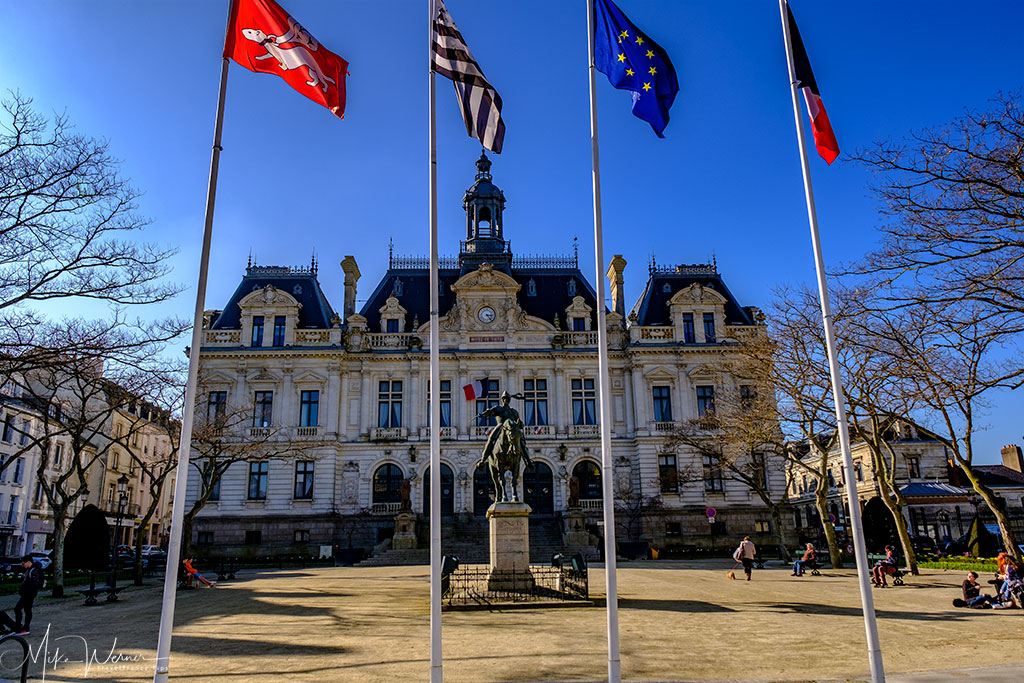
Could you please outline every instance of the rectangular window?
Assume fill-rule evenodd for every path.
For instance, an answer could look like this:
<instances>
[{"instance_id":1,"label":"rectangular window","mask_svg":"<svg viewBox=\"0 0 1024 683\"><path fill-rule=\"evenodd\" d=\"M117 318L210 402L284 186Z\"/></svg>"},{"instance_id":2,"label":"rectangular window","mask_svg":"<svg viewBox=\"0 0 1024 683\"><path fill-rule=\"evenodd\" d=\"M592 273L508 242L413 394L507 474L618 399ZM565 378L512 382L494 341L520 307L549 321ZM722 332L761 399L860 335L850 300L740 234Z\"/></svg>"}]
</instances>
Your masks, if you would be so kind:
<instances>
[{"instance_id":1,"label":"rectangular window","mask_svg":"<svg viewBox=\"0 0 1024 683\"><path fill-rule=\"evenodd\" d=\"M399 333L399 320L392 318L386 320L386 333Z\"/></svg>"},{"instance_id":2,"label":"rectangular window","mask_svg":"<svg viewBox=\"0 0 1024 683\"><path fill-rule=\"evenodd\" d=\"M750 456L751 478L758 489L764 491L768 489L768 482L766 466L766 454L754 452Z\"/></svg>"},{"instance_id":3,"label":"rectangular window","mask_svg":"<svg viewBox=\"0 0 1024 683\"><path fill-rule=\"evenodd\" d=\"M578 317L574 317L572 320L572 331L586 331L586 318Z\"/></svg>"},{"instance_id":4,"label":"rectangular window","mask_svg":"<svg viewBox=\"0 0 1024 683\"><path fill-rule=\"evenodd\" d=\"M654 409L654 418L655 422L672 422L671 397L671 388L667 386L654 386L652 390Z\"/></svg>"},{"instance_id":5,"label":"rectangular window","mask_svg":"<svg viewBox=\"0 0 1024 683\"><path fill-rule=\"evenodd\" d=\"M266 500L269 467L269 463L265 462L251 462L249 471L248 500Z\"/></svg>"},{"instance_id":6,"label":"rectangular window","mask_svg":"<svg viewBox=\"0 0 1024 683\"><path fill-rule=\"evenodd\" d=\"M863 470L863 466L861 462L857 462L855 465L856 474L856 478L858 482L863 482L864 480Z\"/></svg>"},{"instance_id":7,"label":"rectangular window","mask_svg":"<svg viewBox=\"0 0 1024 683\"><path fill-rule=\"evenodd\" d=\"M314 461L298 461L295 468L294 499L309 500L313 498L314 468Z\"/></svg>"},{"instance_id":8,"label":"rectangular window","mask_svg":"<svg viewBox=\"0 0 1024 683\"><path fill-rule=\"evenodd\" d=\"M665 535L668 537L679 537L682 535L681 526L681 522L667 522L665 526Z\"/></svg>"},{"instance_id":9,"label":"rectangular window","mask_svg":"<svg viewBox=\"0 0 1024 683\"><path fill-rule=\"evenodd\" d=\"M210 531L199 531L197 534L197 545L209 546L213 544L214 540L214 532Z\"/></svg>"},{"instance_id":10,"label":"rectangular window","mask_svg":"<svg viewBox=\"0 0 1024 683\"><path fill-rule=\"evenodd\" d=\"M523 380L523 394L524 398L523 407L524 415L523 415L525 426L542 426L548 424L548 404L547 399L548 395L546 379L536 378L528 378Z\"/></svg>"},{"instance_id":11,"label":"rectangular window","mask_svg":"<svg viewBox=\"0 0 1024 683\"><path fill-rule=\"evenodd\" d=\"M488 409L499 405L499 381L495 379L486 379L487 384L485 398L477 399L475 402L476 414ZM477 419L478 426L493 426L497 424L496 418L492 417L483 420Z\"/></svg>"},{"instance_id":12,"label":"rectangular window","mask_svg":"<svg viewBox=\"0 0 1024 683\"><path fill-rule=\"evenodd\" d=\"M31 422L27 420L22 420L22 427L19 440L19 444L23 446L28 445L32 427Z\"/></svg>"},{"instance_id":13,"label":"rectangular window","mask_svg":"<svg viewBox=\"0 0 1024 683\"><path fill-rule=\"evenodd\" d=\"M720 493L724 491L724 483L721 468L716 458L712 456L704 455L702 459L703 461L703 470L704 486L705 492L712 493Z\"/></svg>"},{"instance_id":14,"label":"rectangular window","mask_svg":"<svg viewBox=\"0 0 1024 683\"><path fill-rule=\"evenodd\" d=\"M445 428L451 426L451 412L452 390L451 380L440 380L441 391L439 397L440 427ZM430 427L430 382L428 379L427 386L427 426Z\"/></svg>"},{"instance_id":15,"label":"rectangular window","mask_svg":"<svg viewBox=\"0 0 1024 683\"><path fill-rule=\"evenodd\" d=\"M906 459L908 472L908 477L912 479L916 478L920 478L920 458L912 456L908 456Z\"/></svg>"},{"instance_id":16,"label":"rectangular window","mask_svg":"<svg viewBox=\"0 0 1024 683\"><path fill-rule=\"evenodd\" d=\"M658 455L660 488L662 493L674 493L678 491L678 473L676 460L676 456L672 454Z\"/></svg>"},{"instance_id":17,"label":"rectangular window","mask_svg":"<svg viewBox=\"0 0 1024 683\"><path fill-rule=\"evenodd\" d=\"M753 409L756 398L756 391L751 385L741 385L739 389L740 406L744 413L748 413Z\"/></svg>"},{"instance_id":18,"label":"rectangular window","mask_svg":"<svg viewBox=\"0 0 1024 683\"><path fill-rule=\"evenodd\" d=\"M10 460L1 455L0 456L0 465L5 465L0 471L0 483L5 483L7 479L8 470L10 469Z\"/></svg>"},{"instance_id":19,"label":"rectangular window","mask_svg":"<svg viewBox=\"0 0 1024 683\"><path fill-rule=\"evenodd\" d=\"M24 458L18 458L15 462L15 467L13 477L13 483L18 485L22 484L23 479L24 467Z\"/></svg>"},{"instance_id":20,"label":"rectangular window","mask_svg":"<svg viewBox=\"0 0 1024 683\"><path fill-rule=\"evenodd\" d=\"M319 390L302 390L300 396L300 409L299 426L314 427L318 425Z\"/></svg>"},{"instance_id":21,"label":"rectangular window","mask_svg":"<svg viewBox=\"0 0 1024 683\"><path fill-rule=\"evenodd\" d=\"M755 520L755 533L763 534L767 534L771 533L771 526L770 521L766 520Z\"/></svg>"},{"instance_id":22,"label":"rectangular window","mask_svg":"<svg viewBox=\"0 0 1024 683\"><path fill-rule=\"evenodd\" d=\"M703 318L705 342L708 343L715 343L716 339L715 334L715 328L714 313L704 313Z\"/></svg>"},{"instance_id":23,"label":"rectangular window","mask_svg":"<svg viewBox=\"0 0 1024 683\"><path fill-rule=\"evenodd\" d=\"M294 543L299 544L308 543L310 540L310 534L309 530L294 530Z\"/></svg>"},{"instance_id":24,"label":"rectangular window","mask_svg":"<svg viewBox=\"0 0 1024 683\"><path fill-rule=\"evenodd\" d=\"M252 330L251 347L261 347L263 343L264 318L261 316L254 316L252 323Z\"/></svg>"},{"instance_id":25,"label":"rectangular window","mask_svg":"<svg viewBox=\"0 0 1024 683\"><path fill-rule=\"evenodd\" d=\"M378 428L397 428L402 426L402 394L403 384L401 380L387 380L379 382L378 401Z\"/></svg>"},{"instance_id":26,"label":"rectangular window","mask_svg":"<svg viewBox=\"0 0 1024 683\"><path fill-rule=\"evenodd\" d=\"M245 530L245 544L248 545L259 546L262 542L262 534L261 530Z\"/></svg>"},{"instance_id":27,"label":"rectangular window","mask_svg":"<svg viewBox=\"0 0 1024 683\"><path fill-rule=\"evenodd\" d=\"M37 481L35 488L33 498L34 503L37 507L42 503L44 495L42 483Z\"/></svg>"},{"instance_id":28,"label":"rectangular window","mask_svg":"<svg viewBox=\"0 0 1024 683\"><path fill-rule=\"evenodd\" d=\"M207 418L209 422L214 422L216 418L221 417L225 414L226 408L227 391L209 391Z\"/></svg>"},{"instance_id":29,"label":"rectangular window","mask_svg":"<svg viewBox=\"0 0 1024 683\"><path fill-rule=\"evenodd\" d=\"M698 417L702 417L714 411L714 386L696 386L697 406Z\"/></svg>"},{"instance_id":30,"label":"rectangular window","mask_svg":"<svg viewBox=\"0 0 1024 683\"><path fill-rule=\"evenodd\" d=\"M695 343L695 333L694 318L692 313L683 313L683 334L685 343Z\"/></svg>"},{"instance_id":31,"label":"rectangular window","mask_svg":"<svg viewBox=\"0 0 1024 683\"><path fill-rule=\"evenodd\" d=\"M253 427L267 427L271 426L273 399L273 391L256 391L254 398L254 409Z\"/></svg>"},{"instance_id":32,"label":"rectangular window","mask_svg":"<svg viewBox=\"0 0 1024 683\"><path fill-rule=\"evenodd\" d=\"M62 465L63 445L59 443L54 445L53 466L56 468L60 468Z\"/></svg>"},{"instance_id":33,"label":"rectangular window","mask_svg":"<svg viewBox=\"0 0 1024 683\"><path fill-rule=\"evenodd\" d=\"M828 469L827 476L830 488L836 488L836 483L832 469Z\"/></svg>"},{"instance_id":34,"label":"rectangular window","mask_svg":"<svg viewBox=\"0 0 1024 683\"><path fill-rule=\"evenodd\" d=\"M573 425L597 425L595 401L595 384L593 379L584 378L582 379L572 379L571 384L573 421Z\"/></svg>"},{"instance_id":35,"label":"rectangular window","mask_svg":"<svg viewBox=\"0 0 1024 683\"><path fill-rule=\"evenodd\" d=\"M7 415L4 422L2 439L4 442L11 443L13 439L14 428L13 419L10 415Z\"/></svg>"},{"instance_id":36,"label":"rectangular window","mask_svg":"<svg viewBox=\"0 0 1024 683\"><path fill-rule=\"evenodd\" d=\"M220 501L220 487L221 479L219 476L211 485L209 480L212 475L205 471L201 475L203 478L203 492L209 490L210 494L207 500L213 502Z\"/></svg>"},{"instance_id":37,"label":"rectangular window","mask_svg":"<svg viewBox=\"0 0 1024 683\"><path fill-rule=\"evenodd\" d=\"M15 495L11 497L8 512L8 524L17 524L19 501L19 496Z\"/></svg>"},{"instance_id":38,"label":"rectangular window","mask_svg":"<svg viewBox=\"0 0 1024 683\"><path fill-rule=\"evenodd\" d=\"M285 345L286 316L275 316L274 322L273 337L272 345L275 347L280 347Z\"/></svg>"}]
</instances>

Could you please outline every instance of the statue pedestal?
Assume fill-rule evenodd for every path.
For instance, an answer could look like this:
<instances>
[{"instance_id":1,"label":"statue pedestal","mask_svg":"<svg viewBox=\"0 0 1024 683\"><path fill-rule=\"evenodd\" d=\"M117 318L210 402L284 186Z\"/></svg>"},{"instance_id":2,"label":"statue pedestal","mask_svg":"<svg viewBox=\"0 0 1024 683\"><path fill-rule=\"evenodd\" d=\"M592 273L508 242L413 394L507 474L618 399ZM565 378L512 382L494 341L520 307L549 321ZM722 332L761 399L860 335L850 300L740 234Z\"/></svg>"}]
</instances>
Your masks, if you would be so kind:
<instances>
[{"instance_id":1,"label":"statue pedestal","mask_svg":"<svg viewBox=\"0 0 1024 683\"><path fill-rule=\"evenodd\" d=\"M400 510L395 517L395 533L393 537L391 547L395 549L415 549L418 544L416 532L416 515L410 510Z\"/></svg>"},{"instance_id":2,"label":"statue pedestal","mask_svg":"<svg viewBox=\"0 0 1024 683\"><path fill-rule=\"evenodd\" d=\"M490 528L490 564L491 574L488 581L488 589L494 591L525 591L534 589L534 581L529 569L529 534L528 517L531 511L529 505L519 502L499 502L491 505L486 514Z\"/></svg>"},{"instance_id":3,"label":"statue pedestal","mask_svg":"<svg viewBox=\"0 0 1024 683\"><path fill-rule=\"evenodd\" d=\"M566 530L565 542L566 546L575 547L586 546L590 545L589 534L586 529L586 517L581 507L569 507L564 514Z\"/></svg>"}]
</instances>

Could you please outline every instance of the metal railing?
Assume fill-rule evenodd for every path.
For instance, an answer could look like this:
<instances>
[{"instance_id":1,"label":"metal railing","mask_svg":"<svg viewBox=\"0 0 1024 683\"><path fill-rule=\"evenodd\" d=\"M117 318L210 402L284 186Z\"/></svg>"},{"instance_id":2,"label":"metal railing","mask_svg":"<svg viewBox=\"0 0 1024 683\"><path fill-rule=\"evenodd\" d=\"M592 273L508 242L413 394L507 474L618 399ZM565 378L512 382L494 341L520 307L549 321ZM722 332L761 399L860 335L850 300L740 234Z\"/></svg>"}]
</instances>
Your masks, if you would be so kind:
<instances>
[{"instance_id":1,"label":"metal railing","mask_svg":"<svg viewBox=\"0 0 1024 683\"><path fill-rule=\"evenodd\" d=\"M558 567L531 565L528 570L514 571L493 571L488 565L465 565L442 577L442 602L447 605L486 605L494 603L559 601L564 600L589 600L588 573L586 569L575 570L568 566Z\"/></svg>"}]
</instances>

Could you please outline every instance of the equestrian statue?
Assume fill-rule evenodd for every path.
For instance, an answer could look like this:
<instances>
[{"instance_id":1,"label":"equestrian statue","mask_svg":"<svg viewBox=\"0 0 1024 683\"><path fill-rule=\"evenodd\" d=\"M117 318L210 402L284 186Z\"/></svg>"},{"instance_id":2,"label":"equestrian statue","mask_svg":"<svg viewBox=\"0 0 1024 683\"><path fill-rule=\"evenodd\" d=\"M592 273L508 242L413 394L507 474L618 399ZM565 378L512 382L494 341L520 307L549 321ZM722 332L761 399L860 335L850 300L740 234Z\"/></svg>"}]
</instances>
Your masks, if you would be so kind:
<instances>
[{"instance_id":1,"label":"equestrian statue","mask_svg":"<svg viewBox=\"0 0 1024 683\"><path fill-rule=\"evenodd\" d=\"M506 391L501 394L500 403L479 413L477 418L487 418L494 417L497 421L497 425L488 435L478 466L486 466L494 485L496 502L519 502L517 489L521 463L531 470L534 466L527 448L524 437L523 423L518 412L509 405L512 398L524 398L519 395L512 396ZM504 476L507 471L511 476L511 491L507 493L504 484Z\"/></svg>"}]
</instances>

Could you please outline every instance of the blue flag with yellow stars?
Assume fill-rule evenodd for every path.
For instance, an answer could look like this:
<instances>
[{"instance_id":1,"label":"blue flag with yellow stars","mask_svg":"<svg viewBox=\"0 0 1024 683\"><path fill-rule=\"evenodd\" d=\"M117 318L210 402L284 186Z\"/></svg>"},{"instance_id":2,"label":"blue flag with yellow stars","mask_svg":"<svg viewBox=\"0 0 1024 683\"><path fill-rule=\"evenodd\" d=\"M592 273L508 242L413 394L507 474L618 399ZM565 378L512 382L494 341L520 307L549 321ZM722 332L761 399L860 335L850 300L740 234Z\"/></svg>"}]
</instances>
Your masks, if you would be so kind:
<instances>
[{"instance_id":1,"label":"blue flag with yellow stars","mask_svg":"<svg viewBox=\"0 0 1024 683\"><path fill-rule=\"evenodd\" d=\"M669 120L669 112L679 88L675 71L665 51L632 23L611 0L593 0L595 11L595 67L607 76L615 88L633 91L633 114L649 123L659 137L663 137L663 131Z\"/></svg>"}]
</instances>

